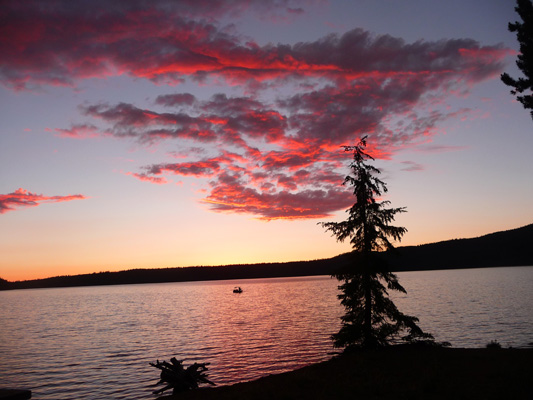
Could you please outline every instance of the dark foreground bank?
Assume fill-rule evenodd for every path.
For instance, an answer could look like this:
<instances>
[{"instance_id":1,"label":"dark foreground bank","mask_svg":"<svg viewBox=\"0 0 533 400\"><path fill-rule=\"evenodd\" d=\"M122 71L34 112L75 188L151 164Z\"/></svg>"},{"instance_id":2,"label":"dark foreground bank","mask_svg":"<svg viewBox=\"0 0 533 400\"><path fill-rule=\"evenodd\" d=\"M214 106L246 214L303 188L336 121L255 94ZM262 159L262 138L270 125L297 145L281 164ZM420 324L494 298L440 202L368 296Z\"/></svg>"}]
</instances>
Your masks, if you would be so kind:
<instances>
[{"instance_id":1,"label":"dark foreground bank","mask_svg":"<svg viewBox=\"0 0 533 400\"><path fill-rule=\"evenodd\" d=\"M328 361L283 374L273 375L253 381L224 387L201 389L174 396L164 396L165 399L313 399L490 399L531 399L533 391L533 349L460 349L438 348L421 349L405 348L388 348L383 350L365 351L334 358Z\"/></svg>"}]
</instances>

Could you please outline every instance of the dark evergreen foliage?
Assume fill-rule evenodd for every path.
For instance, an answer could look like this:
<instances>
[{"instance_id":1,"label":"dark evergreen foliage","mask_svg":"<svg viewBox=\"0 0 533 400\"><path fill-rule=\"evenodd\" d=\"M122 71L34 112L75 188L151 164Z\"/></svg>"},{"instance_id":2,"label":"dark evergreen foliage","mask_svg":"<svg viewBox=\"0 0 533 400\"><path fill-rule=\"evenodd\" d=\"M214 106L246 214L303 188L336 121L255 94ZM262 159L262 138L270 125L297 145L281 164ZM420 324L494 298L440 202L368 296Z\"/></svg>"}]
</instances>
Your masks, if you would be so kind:
<instances>
[{"instance_id":1,"label":"dark evergreen foliage","mask_svg":"<svg viewBox=\"0 0 533 400\"><path fill-rule=\"evenodd\" d=\"M6 280L2 278L0 278L0 290L6 288L10 287L9 286L9 282Z\"/></svg>"},{"instance_id":2,"label":"dark evergreen foliage","mask_svg":"<svg viewBox=\"0 0 533 400\"><path fill-rule=\"evenodd\" d=\"M387 264L380 253L394 248L390 240L400 240L407 229L390 225L397 213L405 212L405 208L388 208L390 201L377 202L376 198L387 192L386 184L375 176L380 173L379 169L367 164L365 160L374 160L371 156L365 152L366 136L355 146L345 146L345 151L353 152L353 160L350 165L352 174L345 178L344 183L352 186L356 202L348 211L349 218L342 222L326 222L321 224L327 231L331 231L339 242L349 238L353 248L351 263L332 275L344 283L338 288L342 291L338 296L346 310L340 331L332 336L335 347L345 348L358 347L374 347L386 345L401 341L432 341L433 337L429 334L423 332L417 324L418 319L400 312L388 296L388 290L406 292L399 282L397 276L387 269Z\"/></svg>"},{"instance_id":3,"label":"dark evergreen foliage","mask_svg":"<svg viewBox=\"0 0 533 400\"><path fill-rule=\"evenodd\" d=\"M533 3L529 0L517 0L517 6L514 8L521 18L523 22L508 23L508 28L510 32L516 32L517 39L520 45L520 53L517 57L516 64L526 77L515 79L505 73L501 74L501 79L505 84L514 88L511 92L523 106L526 109L531 109L531 115L533 119L533 95L531 94L533 89Z\"/></svg>"}]
</instances>

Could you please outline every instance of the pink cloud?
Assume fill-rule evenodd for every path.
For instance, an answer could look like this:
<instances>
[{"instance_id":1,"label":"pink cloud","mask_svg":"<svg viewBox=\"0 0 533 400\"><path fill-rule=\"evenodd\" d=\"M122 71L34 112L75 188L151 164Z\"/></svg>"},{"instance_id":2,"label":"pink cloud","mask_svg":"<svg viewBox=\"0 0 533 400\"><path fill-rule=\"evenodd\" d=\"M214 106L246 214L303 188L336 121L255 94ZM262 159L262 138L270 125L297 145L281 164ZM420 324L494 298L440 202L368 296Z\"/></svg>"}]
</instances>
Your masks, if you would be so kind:
<instances>
[{"instance_id":1,"label":"pink cloud","mask_svg":"<svg viewBox=\"0 0 533 400\"><path fill-rule=\"evenodd\" d=\"M259 1L237 0L230 3L222 1L168 1L164 0L142 1L116 0L111 8L107 2L96 0L89 5L68 0L58 0L44 4L33 2L9 2L0 9L0 18L3 22L0 32L0 51L2 55L0 73L5 84L18 90L43 84L60 85L73 85L76 79L111 76L123 73L155 80L181 81L183 76L194 75L202 71L211 72L220 72L226 69L242 68L242 62L229 66L227 57L217 55L218 50L249 58L247 46L234 46L241 41L238 37L224 32L216 26L216 18L226 15L236 16L248 11L263 9L262 14L295 13L287 9L287 2L271 0Z\"/></svg>"},{"instance_id":2,"label":"pink cloud","mask_svg":"<svg viewBox=\"0 0 533 400\"><path fill-rule=\"evenodd\" d=\"M212 210L219 212L226 212L252 214L263 220L286 219L303 219L327 217L337 210L349 207L353 201L352 195L339 185L328 190L315 189L315 190L308 189L293 193L286 190L282 190L271 193L267 191L260 191L255 188L245 186L236 175L222 174L216 181L211 183L212 189L208 196L203 201L210 206Z\"/></svg>"},{"instance_id":3,"label":"pink cloud","mask_svg":"<svg viewBox=\"0 0 533 400\"><path fill-rule=\"evenodd\" d=\"M144 174L128 172L126 175L129 175L134 177L139 180L152 183L159 184L166 184L169 182L163 177L157 177L151 176Z\"/></svg>"},{"instance_id":4,"label":"pink cloud","mask_svg":"<svg viewBox=\"0 0 533 400\"><path fill-rule=\"evenodd\" d=\"M101 135L98 131L97 127L91 124L77 124L72 126L68 129L64 129L56 128L55 131L58 132L58 136L64 138L69 138L82 139L93 138L97 137Z\"/></svg>"},{"instance_id":5,"label":"pink cloud","mask_svg":"<svg viewBox=\"0 0 533 400\"><path fill-rule=\"evenodd\" d=\"M42 203L51 203L68 201L80 199L86 199L87 197L78 194L74 195L60 196L46 196L32 193L19 187L15 192L7 194L0 194L0 214L2 214L20 207L32 207L40 205Z\"/></svg>"},{"instance_id":6,"label":"pink cloud","mask_svg":"<svg viewBox=\"0 0 533 400\"><path fill-rule=\"evenodd\" d=\"M205 201L213 211L248 213L262 219L291 218L319 218L350 205L350 192L340 186L349 156L343 153L339 146L352 144L364 134L369 134L370 153L377 158L386 158L399 149L430 142L444 120L468 115L472 110L444 111L440 106L449 95L463 95L476 83L499 76L509 51L500 45L484 46L471 39L407 42L391 35L374 35L362 29L353 29L341 35L331 34L318 39L292 44L260 45L230 29L222 28L216 20L223 15L237 16L255 12L267 19L280 21L304 13L298 2L286 0L186 1L114 1L112 7L102 0L94 0L89 10L83 3L60 0L46 3L10 2L0 11L0 19L6 22L0 29L0 79L7 86L16 90L30 89L40 85L75 85L83 78L112 76L123 74L160 83L194 82L227 84L247 95L217 94L208 99L201 99L190 93L170 93L156 97L152 106L142 108L127 102L86 104L80 107L87 122L56 130L61 137L89 138L99 134L94 121L104 126L104 135L146 144L162 141L175 141L179 148L170 156L181 162L161 162L146 166L138 173L128 173L137 179L158 184L167 183L164 174L200 178L207 187ZM264 100L271 88L283 88L276 99ZM407 169L417 169L418 165L406 164Z\"/></svg>"},{"instance_id":7,"label":"pink cloud","mask_svg":"<svg viewBox=\"0 0 533 400\"><path fill-rule=\"evenodd\" d=\"M443 121L457 116L458 112L420 112L416 106L432 87L421 86L410 81L367 82L366 78L356 85L326 86L320 89L279 99L275 106L264 103L256 97L231 97L217 95L203 102L186 94L157 97L156 103L167 108L166 112L138 108L131 104L121 103L117 105L100 104L84 106L87 117L97 118L109 125L109 132L117 138L134 138L141 142L187 139L196 142L203 147L194 147L175 153L185 161L159 163L144 167L142 173L133 176L154 183L164 183L162 174L171 174L210 180L204 201L214 211L249 213L261 219L292 218L320 218L332 214L334 206L343 207L348 204L345 189L339 187L344 177L348 156L341 151L340 144L352 143L365 132L372 138L370 153L377 158L387 158L398 149L409 147L416 143L425 143L438 132L438 125ZM251 144L258 140L274 149L261 151ZM407 165L405 169L416 170L418 165ZM205 158L205 154L217 152L215 157ZM332 198L319 201L326 194ZM311 198L316 202L311 207Z\"/></svg>"},{"instance_id":8,"label":"pink cloud","mask_svg":"<svg viewBox=\"0 0 533 400\"><path fill-rule=\"evenodd\" d=\"M146 109L141 109L131 104L121 103L114 105L104 103L80 106L83 113L90 117L99 119L110 125L109 134L121 138L129 137L145 143L168 139L190 139L200 142L206 143L220 140L226 144L248 148L247 144L243 137L262 139L272 142L283 140L288 126L286 117L277 110L249 97L229 97L219 94L206 101L190 101L189 94L185 93L179 95L161 96L156 99L156 104L178 106L176 112L158 112ZM58 130L65 133L77 131L76 127Z\"/></svg>"},{"instance_id":9,"label":"pink cloud","mask_svg":"<svg viewBox=\"0 0 533 400\"><path fill-rule=\"evenodd\" d=\"M239 14L248 10L269 9L291 15L298 9L276 1L264 2L235 1L230 4L217 1L205 6L204 2L135 1L117 0L112 8L102 1L94 1L89 9L85 4L64 0L44 4L36 2L9 2L2 7L0 18L3 22L0 34L0 75L4 84L19 90L44 84L59 85L74 85L76 80L94 77L105 77L125 73L136 77L179 82L188 77L205 80L209 76L224 78L231 82L261 81L287 78L304 79L311 77L351 80L367 77L430 77L441 80L445 77L462 76L463 81L479 81L495 75L502 69L502 59L510 52L500 46L481 46L473 40L465 39L407 44L401 39L387 35L375 36L361 29L355 29L342 35L328 35L316 41L288 45L284 44L260 46L250 40L245 41L237 34L229 33L218 26L216 17L226 14ZM208 14L214 17L206 23Z\"/></svg>"}]
</instances>

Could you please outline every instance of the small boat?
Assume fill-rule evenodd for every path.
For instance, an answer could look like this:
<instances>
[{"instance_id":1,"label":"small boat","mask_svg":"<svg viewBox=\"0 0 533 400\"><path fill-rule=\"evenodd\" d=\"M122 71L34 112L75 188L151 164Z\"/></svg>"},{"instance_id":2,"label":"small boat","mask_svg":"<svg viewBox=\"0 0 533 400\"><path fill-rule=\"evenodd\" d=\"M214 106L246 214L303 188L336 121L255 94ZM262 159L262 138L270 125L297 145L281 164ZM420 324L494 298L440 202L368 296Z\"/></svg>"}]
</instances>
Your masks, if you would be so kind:
<instances>
[{"instance_id":1,"label":"small boat","mask_svg":"<svg viewBox=\"0 0 533 400\"><path fill-rule=\"evenodd\" d=\"M234 287L233 292L234 293L242 293L243 291L241 287Z\"/></svg>"}]
</instances>

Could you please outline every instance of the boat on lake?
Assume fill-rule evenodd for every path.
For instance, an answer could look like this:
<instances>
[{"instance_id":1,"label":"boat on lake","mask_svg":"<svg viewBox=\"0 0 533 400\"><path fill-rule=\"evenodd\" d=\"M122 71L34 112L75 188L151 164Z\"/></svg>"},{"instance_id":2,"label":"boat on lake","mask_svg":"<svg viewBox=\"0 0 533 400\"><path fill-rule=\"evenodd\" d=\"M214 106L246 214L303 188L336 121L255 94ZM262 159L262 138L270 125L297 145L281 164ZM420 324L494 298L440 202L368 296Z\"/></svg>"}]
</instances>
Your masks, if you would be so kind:
<instances>
[{"instance_id":1,"label":"boat on lake","mask_svg":"<svg viewBox=\"0 0 533 400\"><path fill-rule=\"evenodd\" d=\"M242 293L243 291L241 287L234 287L233 292L234 293Z\"/></svg>"}]
</instances>

